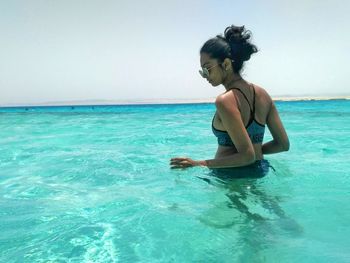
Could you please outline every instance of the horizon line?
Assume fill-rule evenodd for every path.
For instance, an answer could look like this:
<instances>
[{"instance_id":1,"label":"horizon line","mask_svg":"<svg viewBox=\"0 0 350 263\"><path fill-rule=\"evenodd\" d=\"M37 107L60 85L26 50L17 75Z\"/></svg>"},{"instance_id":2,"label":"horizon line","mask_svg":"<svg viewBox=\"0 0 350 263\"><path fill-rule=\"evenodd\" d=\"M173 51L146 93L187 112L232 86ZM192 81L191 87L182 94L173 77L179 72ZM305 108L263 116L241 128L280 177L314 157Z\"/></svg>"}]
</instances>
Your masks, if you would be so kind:
<instances>
[{"instance_id":1,"label":"horizon line","mask_svg":"<svg viewBox=\"0 0 350 263\"><path fill-rule=\"evenodd\" d=\"M83 100L61 101L55 101L39 103L32 103L28 104L20 103L16 103L0 105L0 108L13 108L20 107L18 108L29 107L71 107L75 106L79 107L84 106L109 106L148 105L160 105L183 104L211 104L215 102L215 98L209 98L205 99L157 99L135 100ZM285 102L292 101L316 101L339 100L350 100L350 95L346 95L344 96L274 96L271 98L275 101L281 101Z\"/></svg>"}]
</instances>

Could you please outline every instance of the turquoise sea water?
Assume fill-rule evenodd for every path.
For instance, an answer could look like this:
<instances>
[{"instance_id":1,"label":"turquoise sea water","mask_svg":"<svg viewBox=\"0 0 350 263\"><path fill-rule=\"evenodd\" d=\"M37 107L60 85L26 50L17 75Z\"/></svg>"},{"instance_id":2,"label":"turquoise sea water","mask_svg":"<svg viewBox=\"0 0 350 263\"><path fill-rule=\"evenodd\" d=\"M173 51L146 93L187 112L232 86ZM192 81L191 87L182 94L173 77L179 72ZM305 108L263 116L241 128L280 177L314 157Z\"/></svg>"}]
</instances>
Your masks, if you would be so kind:
<instances>
[{"instance_id":1,"label":"turquoise sea water","mask_svg":"<svg viewBox=\"0 0 350 263\"><path fill-rule=\"evenodd\" d=\"M215 108L213 104L83 107L0 108L0 262L350 262L350 187L350 101L276 102L291 142L290 152L266 156L275 169L262 179L239 179L223 182L211 178L211 185L196 176L209 177L208 169L197 167L185 170L170 170L169 159L178 156L186 156L196 159L212 159L217 148L216 139L211 132L211 121ZM272 137L268 134L265 141Z\"/></svg>"}]
</instances>

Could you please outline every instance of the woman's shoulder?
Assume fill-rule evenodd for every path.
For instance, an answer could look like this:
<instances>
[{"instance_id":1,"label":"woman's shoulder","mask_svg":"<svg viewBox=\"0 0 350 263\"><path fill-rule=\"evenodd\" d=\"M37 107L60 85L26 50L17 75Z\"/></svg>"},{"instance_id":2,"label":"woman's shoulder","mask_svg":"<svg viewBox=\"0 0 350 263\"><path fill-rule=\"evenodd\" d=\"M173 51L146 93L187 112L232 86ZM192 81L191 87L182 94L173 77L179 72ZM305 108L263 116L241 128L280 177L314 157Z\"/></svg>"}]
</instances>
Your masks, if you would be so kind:
<instances>
[{"instance_id":1,"label":"woman's shoulder","mask_svg":"<svg viewBox=\"0 0 350 263\"><path fill-rule=\"evenodd\" d=\"M256 97L255 99L263 103L266 103L271 104L272 100L272 99L268 92L262 87L258 85L254 84L253 86L255 91L255 95Z\"/></svg>"},{"instance_id":2,"label":"woman's shoulder","mask_svg":"<svg viewBox=\"0 0 350 263\"><path fill-rule=\"evenodd\" d=\"M256 94L259 95L263 96L270 97L269 93L262 87L256 84L252 84L254 88Z\"/></svg>"},{"instance_id":3,"label":"woman's shoulder","mask_svg":"<svg viewBox=\"0 0 350 263\"><path fill-rule=\"evenodd\" d=\"M233 92L225 92L223 93L218 95L215 100L215 104L217 107L220 106L227 106L232 107L237 106L237 101L235 96Z\"/></svg>"}]
</instances>

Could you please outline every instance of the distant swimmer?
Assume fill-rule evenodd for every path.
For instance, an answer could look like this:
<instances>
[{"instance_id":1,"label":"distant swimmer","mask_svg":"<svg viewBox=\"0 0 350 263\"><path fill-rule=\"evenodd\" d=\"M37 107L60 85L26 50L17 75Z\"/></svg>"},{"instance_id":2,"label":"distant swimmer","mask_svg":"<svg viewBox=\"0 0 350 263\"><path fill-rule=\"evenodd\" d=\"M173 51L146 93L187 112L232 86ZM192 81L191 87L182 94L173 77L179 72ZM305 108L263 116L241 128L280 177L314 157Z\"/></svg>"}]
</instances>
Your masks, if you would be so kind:
<instances>
[{"instance_id":1,"label":"distant swimmer","mask_svg":"<svg viewBox=\"0 0 350 263\"><path fill-rule=\"evenodd\" d=\"M268 161L264 159L264 154L271 154L289 150L290 145L288 137L275 105L269 94L261 87L242 78L241 73L244 63L250 59L251 55L258 51L257 47L250 42L251 34L244 26L232 26L226 28L223 36L219 35L206 41L200 50L200 62L201 66L200 75L214 87L222 84L225 88L225 92L217 96L215 101L216 111L212 120L212 131L217 138L218 148L214 159L204 160L196 160L186 157L179 157L171 158L170 163L172 169L199 166L209 167L217 176L248 177L261 177L267 174L270 166ZM266 125L270 131L273 138L270 142L263 143L263 139Z\"/></svg>"}]
</instances>

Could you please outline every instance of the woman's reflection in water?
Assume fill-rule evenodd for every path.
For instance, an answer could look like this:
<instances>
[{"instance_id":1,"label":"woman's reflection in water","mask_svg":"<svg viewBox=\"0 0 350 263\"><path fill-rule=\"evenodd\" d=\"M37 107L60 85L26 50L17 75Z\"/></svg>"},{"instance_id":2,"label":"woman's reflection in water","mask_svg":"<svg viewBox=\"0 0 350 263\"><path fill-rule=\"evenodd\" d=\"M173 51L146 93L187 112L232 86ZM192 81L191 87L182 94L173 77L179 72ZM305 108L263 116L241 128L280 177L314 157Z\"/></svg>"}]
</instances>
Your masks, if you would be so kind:
<instances>
[{"instance_id":1,"label":"woman's reflection in water","mask_svg":"<svg viewBox=\"0 0 350 263\"><path fill-rule=\"evenodd\" d=\"M279 204L279 197L275 196L269 195L264 191L262 186L259 182L260 179L269 173L269 176L273 176L272 172L273 170L275 174L275 169L267 163L269 162L249 167L212 169L207 177L198 176L197 177L212 185L218 186L226 191L225 195L230 200L226 202L227 208L231 208L239 211L241 215L245 215L246 219L251 222L271 222L276 219L284 230L298 234L302 233L302 227L293 219L288 216ZM264 213L254 212L254 207L250 207L253 204L260 204L260 211L263 210L268 214ZM220 228L233 226L236 222L231 220L231 223L224 226L215 225L211 224L212 226Z\"/></svg>"}]
</instances>

